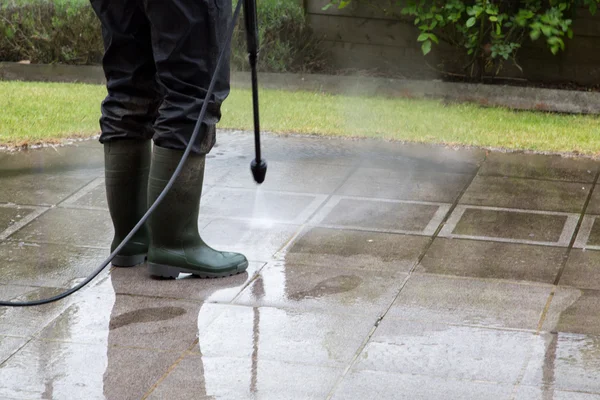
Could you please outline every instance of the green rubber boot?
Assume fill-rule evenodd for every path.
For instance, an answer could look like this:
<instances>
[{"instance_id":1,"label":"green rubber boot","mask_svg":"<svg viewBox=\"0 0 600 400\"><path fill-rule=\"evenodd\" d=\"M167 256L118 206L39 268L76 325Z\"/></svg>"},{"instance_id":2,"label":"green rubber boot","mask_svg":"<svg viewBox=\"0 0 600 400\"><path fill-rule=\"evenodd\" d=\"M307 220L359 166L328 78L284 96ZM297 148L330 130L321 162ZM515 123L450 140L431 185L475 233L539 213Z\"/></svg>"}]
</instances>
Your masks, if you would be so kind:
<instances>
[{"instance_id":1,"label":"green rubber boot","mask_svg":"<svg viewBox=\"0 0 600 400\"><path fill-rule=\"evenodd\" d=\"M105 162L105 182L107 199L115 233L111 248L111 253L129 233L147 211L147 193L148 179L151 157L151 140L118 140L104 144ZM120 267L131 267L143 263L146 259L149 243L149 234L147 226L142 226L112 261L112 265Z\"/></svg>"},{"instance_id":2,"label":"green rubber boot","mask_svg":"<svg viewBox=\"0 0 600 400\"><path fill-rule=\"evenodd\" d=\"M148 267L151 275L166 278L176 278L181 273L189 273L204 278L214 278L234 275L245 271L249 265L246 257L240 254L216 251L210 247L201 239L198 229L199 208L204 176L205 156L190 154L182 170L171 189L149 218L149 224L151 241L148 256ZM148 191L148 200L151 205L162 191L171 177L184 152L154 146Z\"/></svg>"}]
</instances>

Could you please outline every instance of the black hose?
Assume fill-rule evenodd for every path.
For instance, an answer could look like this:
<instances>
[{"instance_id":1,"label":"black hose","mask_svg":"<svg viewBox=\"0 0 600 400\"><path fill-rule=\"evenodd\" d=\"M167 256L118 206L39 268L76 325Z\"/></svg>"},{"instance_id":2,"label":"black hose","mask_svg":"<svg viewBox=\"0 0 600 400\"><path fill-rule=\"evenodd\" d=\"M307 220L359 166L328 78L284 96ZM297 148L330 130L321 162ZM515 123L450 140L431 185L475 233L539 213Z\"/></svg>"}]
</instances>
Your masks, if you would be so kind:
<instances>
[{"instance_id":1,"label":"black hose","mask_svg":"<svg viewBox=\"0 0 600 400\"><path fill-rule=\"evenodd\" d=\"M17 307L23 307L36 306L55 302L73 294L91 282L101 271L105 269L112 260L132 237L143 225L164 198L173 185L175 180L179 175L191 151L192 146L198 135L207 110L208 102L213 92L216 82L217 72L221 67L224 57L229 46L240 11L243 0L238 0L226 41L223 49L218 59L215 71L206 94L206 100L203 105L195 127L186 149L178 165L171 178L161 193L156 200L137 224L102 264L90 275L82 282L74 287L58 295L45 299L23 302L0 301L0 306Z\"/></svg>"}]
</instances>

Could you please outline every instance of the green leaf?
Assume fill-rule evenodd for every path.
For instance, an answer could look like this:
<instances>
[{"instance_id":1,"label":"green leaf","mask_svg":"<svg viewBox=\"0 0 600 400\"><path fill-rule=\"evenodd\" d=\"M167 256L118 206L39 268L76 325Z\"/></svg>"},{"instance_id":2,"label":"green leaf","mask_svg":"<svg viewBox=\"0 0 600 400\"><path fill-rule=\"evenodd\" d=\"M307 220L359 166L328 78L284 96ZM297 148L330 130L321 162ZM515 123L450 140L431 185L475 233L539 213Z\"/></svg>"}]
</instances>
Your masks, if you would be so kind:
<instances>
[{"instance_id":1,"label":"green leaf","mask_svg":"<svg viewBox=\"0 0 600 400\"><path fill-rule=\"evenodd\" d=\"M342 9L343 9L347 7L351 2L351 0L342 0L340 3L339 7L337 8Z\"/></svg>"},{"instance_id":2,"label":"green leaf","mask_svg":"<svg viewBox=\"0 0 600 400\"><path fill-rule=\"evenodd\" d=\"M499 37L502 33L502 31L501 26L502 25L498 24L496 26L496 33Z\"/></svg>"},{"instance_id":3,"label":"green leaf","mask_svg":"<svg viewBox=\"0 0 600 400\"><path fill-rule=\"evenodd\" d=\"M333 5L334 4L330 3L328 4L323 7L322 8L323 11L325 11L332 7Z\"/></svg>"},{"instance_id":4,"label":"green leaf","mask_svg":"<svg viewBox=\"0 0 600 400\"><path fill-rule=\"evenodd\" d=\"M542 32L543 32L545 36L551 36L552 34L552 28L548 26L543 26L542 28Z\"/></svg>"},{"instance_id":5,"label":"green leaf","mask_svg":"<svg viewBox=\"0 0 600 400\"><path fill-rule=\"evenodd\" d=\"M496 22L498 21L498 17L494 16L490 16L489 19L492 22Z\"/></svg>"},{"instance_id":6,"label":"green leaf","mask_svg":"<svg viewBox=\"0 0 600 400\"><path fill-rule=\"evenodd\" d=\"M434 42L437 44L439 44L439 40L437 36L435 34L431 33L430 35L429 33L429 38Z\"/></svg>"},{"instance_id":7,"label":"green leaf","mask_svg":"<svg viewBox=\"0 0 600 400\"><path fill-rule=\"evenodd\" d=\"M8 39L12 39L15 35L15 31L10 27L7 27L5 31L5 34Z\"/></svg>"},{"instance_id":8,"label":"green leaf","mask_svg":"<svg viewBox=\"0 0 600 400\"><path fill-rule=\"evenodd\" d=\"M573 39L574 34L572 29L570 27L567 32L567 35L569 39Z\"/></svg>"},{"instance_id":9,"label":"green leaf","mask_svg":"<svg viewBox=\"0 0 600 400\"><path fill-rule=\"evenodd\" d=\"M432 42L429 40L428 40L424 42L422 46L422 51L424 55L426 55L431 52L432 46Z\"/></svg>"},{"instance_id":10,"label":"green leaf","mask_svg":"<svg viewBox=\"0 0 600 400\"><path fill-rule=\"evenodd\" d=\"M469 28L473 27L476 23L476 18L474 17L472 17L468 19L466 23L466 26Z\"/></svg>"},{"instance_id":11,"label":"green leaf","mask_svg":"<svg viewBox=\"0 0 600 400\"><path fill-rule=\"evenodd\" d=\"M419 42L423 42L429 39L429 34L425 32L420 34L417 40Z\"/></svg>"}]
</instances>

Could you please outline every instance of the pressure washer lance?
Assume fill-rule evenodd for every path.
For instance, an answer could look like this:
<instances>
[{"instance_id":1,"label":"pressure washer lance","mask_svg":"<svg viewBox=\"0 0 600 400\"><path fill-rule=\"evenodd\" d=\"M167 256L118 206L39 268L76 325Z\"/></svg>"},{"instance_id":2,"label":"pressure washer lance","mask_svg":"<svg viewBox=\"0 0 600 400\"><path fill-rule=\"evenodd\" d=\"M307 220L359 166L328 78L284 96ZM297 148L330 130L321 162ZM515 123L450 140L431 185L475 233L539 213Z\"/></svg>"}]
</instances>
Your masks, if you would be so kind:
<instances>
[{"instance_id":1,"label":"pressure washer lance","mask_svg":"<svg viewBox=\"0 0 600 400\"><path fill-rule=\"evenodd\" d=\"M225 45L218 59L215 71L206 94L207 99L212 96L216 82L217 71L221 68L226 51L229 47L242 5L244 3L246 19L246 27L253 28L247 30L248 40L249 59L252 73L252 85L254 105L254 115L256 158L251 164L251 170L256 182L260 185L264 180L267 168L265 161L261 159L260 142L260 134L258 120L258 94L256 64L258 52L258 36L255 0L238 0L226 39ZM191 151L192 146L196 139L205 116L209 102L205 101L202 107L192 135L181 159L171 178L161 193L136 225L131 231L100 266L89 276L83 281L74 287L62 293L50 298L25 302L5 301L0 301L0 306L19 307L37 306L54 302L70 296L91 282L101 271L105 269L125 245L142 226L164 198L173 185L175 180L179 175Z\"/></svg>"},{"instance_id":2,"label":"pressure washer lance","mask_svg":"<svg viewBox=\"0 0 600 400\"><path fill-rule=\"evenodd\" d=\"M259 116L258 83L257 73L258 45L259 40L257 18L257 13L256 0L244 0L244 8L245 24L247 36L247 41L248 57L251 70L252 91L253 101L253 111L255 146L256 157L251 164L251 169L254 179L259 184L263 184L267 170L267 165L265 160L261 159L260 131Z\"/></svg>"}]
</instances>

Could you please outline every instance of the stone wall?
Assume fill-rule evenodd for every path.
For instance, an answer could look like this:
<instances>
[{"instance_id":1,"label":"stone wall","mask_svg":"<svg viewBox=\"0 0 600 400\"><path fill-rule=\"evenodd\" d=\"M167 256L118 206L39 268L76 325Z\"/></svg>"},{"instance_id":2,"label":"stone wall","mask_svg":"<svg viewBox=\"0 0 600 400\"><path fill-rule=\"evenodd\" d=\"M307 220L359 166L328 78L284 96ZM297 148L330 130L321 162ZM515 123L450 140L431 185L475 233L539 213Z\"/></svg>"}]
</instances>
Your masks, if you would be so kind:
<instances>
[{"instance_id":1,"label":"stone wall","mask_svg":"<svg viewBox=\"0 0 600 400\"><path fill-rule=\"evenodd\" d=\"M325 38L323 45L332 57L331 61L336 68L382 71L395 77L420 78L440 78L439 69L461 73L461 66L466 64L455 51L447 47L438 47L425 58L422 54L417 39L418 31L411 23L390 17L374 7L355 3L343 10L332 7L327 10L321 9L329 2L326 0L305 0L304 4L308 20L315 32ZM600 84L600 12L595 16L590 16L588 11L582 10L581 17L574 22L575 38L567 41L567 50L554 57L541 40L526 44L519 54L519 64L523 68L523 72L509 63L501 72L500 76L550 82L574 82L586 85Z\"/></svg>"}]
</instances>

